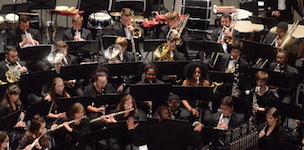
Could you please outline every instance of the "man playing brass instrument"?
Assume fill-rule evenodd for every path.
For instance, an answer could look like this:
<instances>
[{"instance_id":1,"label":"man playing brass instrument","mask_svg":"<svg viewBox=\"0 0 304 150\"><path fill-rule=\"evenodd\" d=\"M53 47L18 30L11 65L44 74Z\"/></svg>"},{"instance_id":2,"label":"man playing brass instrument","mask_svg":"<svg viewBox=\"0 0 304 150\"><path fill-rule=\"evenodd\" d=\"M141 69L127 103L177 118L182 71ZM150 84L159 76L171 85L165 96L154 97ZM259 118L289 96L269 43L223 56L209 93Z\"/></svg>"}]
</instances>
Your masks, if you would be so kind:
<instances>
[{"instance_id":1,"label":"man playing brass instrument","mask_svg":"<svg viewBox=\"0 0 304 150\"><path fill-rule=\"evenodd\" d=\"M273 45L275 47L281 47L287 37L288 36L292 36L290 40L289 41L285 41L284 48L284 50L288 51L289 55L288 56L288 64L291 64L289 65L293 66L295 65L295 61L298 51L298 40L291 35L289 35L287 34L288 30L288 25L287 23L282 21L283 22L279 22L276 29L276 33L272 33L272 32L267 33L264 43L269 45Z\"/></svg>"},{"instance_id":2,"label":"man playing brass instrument","mask_svg":"<svg viewBox=\"0 0 304 150\"><path fill-rule=\"evenodd\" d=\"M5 82L8 81L6 76L6 72L12 68L16 68L18 69L14 71L17 71L21 74L26 72L29 70L24 66L25 64L26 63L22 61L18 61L18 52L16 48L12 46L7 46L5 49L6 54L5 55L5 59L0 62L0 77L1 81ZM11 74L13 74L12 72Z\"/></svg>"}]
</instances>

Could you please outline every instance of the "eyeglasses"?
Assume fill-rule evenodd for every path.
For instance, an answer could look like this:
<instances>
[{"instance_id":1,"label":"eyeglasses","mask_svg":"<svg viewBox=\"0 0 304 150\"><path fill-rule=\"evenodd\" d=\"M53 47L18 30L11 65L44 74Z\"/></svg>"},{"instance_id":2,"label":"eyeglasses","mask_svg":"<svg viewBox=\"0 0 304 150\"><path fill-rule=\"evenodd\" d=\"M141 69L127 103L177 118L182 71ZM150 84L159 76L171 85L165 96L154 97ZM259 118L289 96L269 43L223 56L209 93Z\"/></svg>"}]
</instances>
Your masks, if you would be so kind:
<instances>
[{"instance_id":1,"label":"eyeglasses","mask_svg":"<svg viewBox=\"0 0 304 150\"><path fill-rule=\"evenodd\" d=\"M133 104L124 104L125 107L129 107L134 105Z\"/></svg>"},{"instance_id":2,"label":"eyeglasses","mask_svg":"<svg viewBox=\"0 0 304 150\"><path fill-rule=\"evenodd\" d=\"M63 85L59 86L55 86L56 89L64 88L65 86L66 85Z\"/></svg>"}]
</instances>

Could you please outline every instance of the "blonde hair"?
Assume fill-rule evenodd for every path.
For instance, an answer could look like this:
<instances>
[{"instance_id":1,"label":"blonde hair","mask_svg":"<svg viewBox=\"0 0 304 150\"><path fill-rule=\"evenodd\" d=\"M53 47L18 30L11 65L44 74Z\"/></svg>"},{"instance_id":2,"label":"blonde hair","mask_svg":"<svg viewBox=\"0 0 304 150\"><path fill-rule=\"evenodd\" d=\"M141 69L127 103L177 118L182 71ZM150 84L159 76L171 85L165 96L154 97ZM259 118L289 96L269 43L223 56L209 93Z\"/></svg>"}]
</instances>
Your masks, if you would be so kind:
<instances>
[{"instance_id":1,"label":"blonde hair","mask_svg":"<svg viewBox=\"0 0 304 150\"><path fill-rule=\"evenodd\" d=\"M179 20L180 18L180 16L178 12L174 11L166 13L166 18L167 16L168 20L175 20L175 19Z\"/></svg>"},{"instance_id":2,"label":"blonde hair","mask_svg":"<svg viewBox=\"0 0 304 150\"><path fill-rule=\"evenodd\" d=\"M56 43L56 47L63 48L68 48L68 44L64 41L59 41Z\"/></svg>"},{"instance_id":3,"label":"blonde hair","mask_svg":"<svg viewBox=\"0 0 304 150\"><path fill-rule=\"evenodd\" d=\"M128 42L126 38L124 37L118 37L115 42L115 43L120 45L120 46L124 47L128 45Z\"/></svg>"},{"instance_id":4,"label":"blonde hair","mask_svg":"<svg viewBox=\"0 0 304 150\"><path fill-rule=\"evenodd\" d=\"M134 14L134 12L129 8L123 8L121 11L121 16L133 16Z\"/></svg>"},{"instance_id":5,"label":"blonde hair","mask_svg":"<svg viewBox=\"0 0 304 150\"><path fill-rule=\"evenodd\" d=\"M77 14L74 16L73 15L72 22L81 22L82 23L84 19L83 18L81 15Z\"/></svg>"}]
</instances>

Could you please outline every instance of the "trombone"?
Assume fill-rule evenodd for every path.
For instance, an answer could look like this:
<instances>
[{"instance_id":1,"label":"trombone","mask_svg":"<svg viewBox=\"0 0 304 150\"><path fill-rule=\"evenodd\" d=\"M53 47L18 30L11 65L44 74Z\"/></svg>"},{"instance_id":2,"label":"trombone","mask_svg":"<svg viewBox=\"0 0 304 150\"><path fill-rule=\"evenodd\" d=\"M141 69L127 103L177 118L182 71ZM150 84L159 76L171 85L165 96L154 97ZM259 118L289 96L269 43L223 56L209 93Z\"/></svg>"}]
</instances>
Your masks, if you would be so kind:
<instances>
[{"instance_id":1,"label":"trombone","mask_svg":"<svg viewBox=\"0 0 304 150\"><path fill-rule=\"evenodd\" d=\"M176 40L175 39L176 43L176 46L182 46L183 44L183 40L181 39L181 35L183 31L186 26L187 23L190 16L189 14L185 14L184 17L180 18L179 22L178 23L177 27L171 27L166 37L173 36L175 35L172 35L172 30L174 29L178 31L178 34L175 36Z\"/></svg>"},{"instance_id":2,"label":"trombone","mask_svg":"<svg viewBox=\"0 0 304 150\"><path fill-rule=\"evenodd\" d=\"M156 60L161 61L165 60L170 61L174 61L174 60L171 56L169 52L169 47L167 43L164 43L160 45L155 49L154 53L155 57Z\"/></svg>"}]
</instances>

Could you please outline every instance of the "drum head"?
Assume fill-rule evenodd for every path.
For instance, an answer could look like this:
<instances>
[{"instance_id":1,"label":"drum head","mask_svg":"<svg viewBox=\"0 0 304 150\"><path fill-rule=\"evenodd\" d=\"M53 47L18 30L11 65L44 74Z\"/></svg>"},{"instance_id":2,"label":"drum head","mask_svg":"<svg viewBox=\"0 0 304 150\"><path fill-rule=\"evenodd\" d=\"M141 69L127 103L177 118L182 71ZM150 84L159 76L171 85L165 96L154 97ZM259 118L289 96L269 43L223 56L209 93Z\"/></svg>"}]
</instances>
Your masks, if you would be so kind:
<instances>
[{"instance_id":1,"label":"drum head","mask_svg":"<svg viewBox=\"0 0 304 150\"><path fill-rule=\"evenodd\" d=\"M57 6L56 5L55 10L60 11L66 11L70 8L67 6Z\"/></svg>"},{"instance_id":2,"label":"drum head","mask_svg":"<svg viewBox=\"0 0 304 150\"><path fill-rule=\"evenodd\" d=\"M92 13L89 17L89 18L97 20L107 20L111 19L111 16L109 14L102 12L95 12L97 13Z\"/></svg>"},{"instance_id":3,"label":"drum head","mask_svg":"<svg viewBox=\"0 0 304 150\"><path fill-rule=\"evenodd\" d=\"M6 15L5 18L6 21L14 23L17 23L19 19L19 16L18 15L13 13L10 13Z\"/></svg>"},{"instance_id":4,"label":"drum head","mask_svg":"<svg viewBox=\"0 0 304 150\"><path fill-rule=\"evenodd\" d=\"M4 17L0 16L0 24L4 23L5 19L4 21Z\"/></svg>"}]
</instances>

